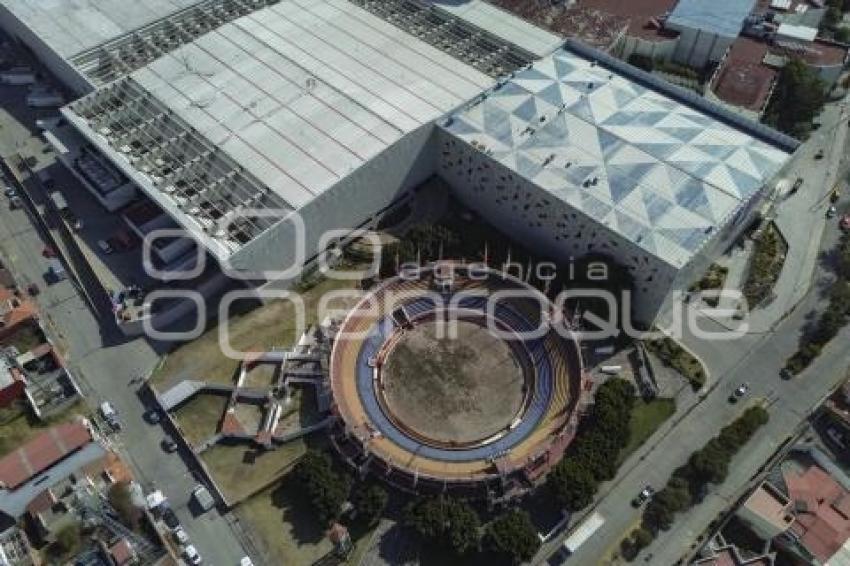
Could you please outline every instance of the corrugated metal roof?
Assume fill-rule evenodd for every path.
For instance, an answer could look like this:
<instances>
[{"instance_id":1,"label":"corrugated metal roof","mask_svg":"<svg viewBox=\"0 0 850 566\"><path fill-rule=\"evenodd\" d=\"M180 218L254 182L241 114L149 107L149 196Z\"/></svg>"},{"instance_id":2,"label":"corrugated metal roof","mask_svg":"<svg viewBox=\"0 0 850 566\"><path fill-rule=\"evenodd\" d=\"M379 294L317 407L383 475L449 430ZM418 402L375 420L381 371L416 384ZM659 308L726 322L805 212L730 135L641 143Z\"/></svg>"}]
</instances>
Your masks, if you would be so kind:
<instances>
[{"instance_id":1,"label":"corrugated metal roof","mask_svg":"<svg viewBox=\"0 0 850 566\"><path fill-rule=\"evenodd\" d=\"M755 6L756 0L714 0L710 1L702 0L680 0L667 20L667 24L675 29L678 25L733 38L738 36L748 15L752 12Z\"/></svg>"},{"instance_id":2,"label":"corrugated metal roof","mask_svg":"<svg viewBox=\"0 0 850 566\"><path fill-rule=\"evenodd\" d=\"M481 0L472 0L460 3L455 0L429 0L432 4L523 49L539 57L544 56L552 52L564 42L563 38L528 22L517 16Z\"/></svg>"},{"instance_id":3,"label":"corrugated metal roof","mask_svg":"<svg viewBox=\"0 0 850 566\"><path fill-rule=\"evenodd\" d=\"M196 4L198 0L0 0L0 5L8 10L60 55L67 58L90 48L139 28L158 19Z\"/></svg>"},{"instance_id":4,"label":"corrugated metal roof","mask_svg":"<svg viewBox=\"0 0 850 566\"><path fill-rule=\"evenodd\" d=\"M409 132L436 119L478 94L493 82L491 78L417 38L345 0L288 0L228 23L131 74L132 79L175 114L295 208L304 205Z\"/></svg>"}]
</instances>

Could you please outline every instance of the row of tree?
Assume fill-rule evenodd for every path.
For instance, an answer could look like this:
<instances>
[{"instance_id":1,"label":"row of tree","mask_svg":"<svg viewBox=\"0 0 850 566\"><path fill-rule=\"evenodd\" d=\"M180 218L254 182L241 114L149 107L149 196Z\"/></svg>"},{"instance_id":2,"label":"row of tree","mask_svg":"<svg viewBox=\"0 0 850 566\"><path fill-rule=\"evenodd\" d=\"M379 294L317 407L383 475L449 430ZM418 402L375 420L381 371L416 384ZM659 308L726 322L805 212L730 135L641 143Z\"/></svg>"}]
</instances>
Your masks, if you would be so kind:
<instances>
[{"instance_id":1,"label":"row of tree","mask_svg":"<svg viewBox=\"0 0 850 566\"><path fill-rule=\"evenodd\" d=\"M628 443L630 431L629 426L631 413L635 402L635 390L631 383L622 379L611 379L600 386L595 397L595 403L588 416L583 420L576 438L560 463L556 465L548 477L546 484L558 504L571 511L578 511L591 503L600 482L612 479L616 473L620 452Z\"/></svg>"},{"instance_id":2,"label":"row of tree","mask_svg":"<svg viewBox=\"0 0 850 566\"><path fill-rule=\"evenodd\" d=\"M808 367L819 354L824 346L850 321L850 233L844 233L841 238L837 247L834 252L835 268L837 278L830 291L829 306L801 338L798 350L786 362L786 369L793 374L798 374Z\"/></svg>"},{"instance_id":3,"label":"row of tree","mask_svg":"<svg viewBox=\"0 0 850 566\"><path fill-rule=\"evenodd\" d=\"M513 564L528 560L536 553L540 543L536 531L527 513L517 510L508 511L483 527L477 511L464 501L444 497L419 499L410 503L404 510L402 524L411 529L425 541L447 550L457 556L470 556L485 550L497 562ZM311 450L296 464L291 477L304 491L319 522L325 526L339 519L346 501L350 502L355 512L353 516L360 526L371 526L379 520L388 502L388 493L377 483L353 483L348 475L335 469L331 458L326 452Z\"/></svg>"},{"instance_id":4,"label":"row of tree","mask_svg":"<svg viewBox=\"0 0 850 566\"><path fill-rule=\"evenodd\" d=\"M465 502L449 498L440 497L420 499L411 503L405 510L403 524L416 532L423 541L451 551L455 556L468 558L473 554L483 551L488 553L492 560L501 563L516 564L532 559L540 545L536 530L527 513L516 509L510 510L499 516L482 529L480 519L475 509Z\"/></svg>"},{"instance_id":5,"label":"row of tree","mask_svg":"<svg viewBox=\"0 0 850 566\"><path fill-rule=\"evenodd\" d=\"M687 463L675 471L665 487L658 492L649 503L644 511L642 525L621 543L621 551L625 559L632 559L645 547L649 545L659 530L668 530L672 525L677 514L700 502L706 493L709 484L721 484L727 476L729 464L732 458L768 420L768 412L760 406L754 406L747 409L741 416L721 430L720 434L691 455Z\"/></svg>"}]
</instances>

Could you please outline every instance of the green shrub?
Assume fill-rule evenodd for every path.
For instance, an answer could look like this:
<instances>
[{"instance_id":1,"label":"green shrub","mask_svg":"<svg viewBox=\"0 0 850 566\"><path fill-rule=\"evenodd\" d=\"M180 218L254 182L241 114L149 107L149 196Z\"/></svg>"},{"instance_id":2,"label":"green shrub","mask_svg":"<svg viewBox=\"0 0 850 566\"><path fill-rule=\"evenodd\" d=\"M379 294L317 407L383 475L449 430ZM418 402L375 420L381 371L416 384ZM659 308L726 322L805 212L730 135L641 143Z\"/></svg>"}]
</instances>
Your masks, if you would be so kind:
<instances>
[{"instance_id":1,"label":"green shrub","mask_svg":"<svg viewBox=\"0 0 850 566\"><path fill-rule=\"evenodd\" d=\"M671 367L683 375L690 384L694 390L698 390L704 386L706 379L706 375L701 363L692 355L675 341L668 337L644 342L645 346L657 356L666 366Z\"/></svg>"}]
</instances>

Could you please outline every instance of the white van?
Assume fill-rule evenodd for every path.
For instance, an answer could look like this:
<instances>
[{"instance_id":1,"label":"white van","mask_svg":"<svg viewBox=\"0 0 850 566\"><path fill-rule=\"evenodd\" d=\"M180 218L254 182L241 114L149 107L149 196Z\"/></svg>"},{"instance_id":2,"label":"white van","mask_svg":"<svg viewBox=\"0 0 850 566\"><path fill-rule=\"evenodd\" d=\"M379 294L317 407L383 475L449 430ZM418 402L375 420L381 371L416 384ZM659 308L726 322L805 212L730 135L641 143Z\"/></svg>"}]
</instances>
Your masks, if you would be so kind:
<instances>
[{"instance_id":1,"label":"white van","mask_svg":"<svg viewBox=\"0 0 850 566\"><path fill-rule=\"evenodd\" d=\"M116 409L108 401L104 401L100 406L100 414L110 427L111 427L115 430L121 430L121 424Z\"/></svg>"}]
</instances>

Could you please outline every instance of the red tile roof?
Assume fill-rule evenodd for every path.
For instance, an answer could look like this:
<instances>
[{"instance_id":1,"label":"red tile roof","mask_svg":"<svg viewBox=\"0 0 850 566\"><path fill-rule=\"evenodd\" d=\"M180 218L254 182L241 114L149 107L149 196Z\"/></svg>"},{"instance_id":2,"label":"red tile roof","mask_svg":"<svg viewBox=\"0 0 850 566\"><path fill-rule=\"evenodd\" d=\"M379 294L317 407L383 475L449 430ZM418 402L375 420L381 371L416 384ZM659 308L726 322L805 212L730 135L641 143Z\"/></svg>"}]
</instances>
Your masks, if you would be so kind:
<instances>
[{"instance_id":1,"label":"red tile roof","mask_svg":"<svg viewBox=\"0 0 850 566\"><path fill-rule=\"evenodd\" d=\"M134 557L132 548L130 544L127 540L123 538L109 548L109 553L115 566L122 566L131 562Z\"/></svg>"},{"instance_id":2,"label":"red tile roof","mask_svg":"<svg viewBox=\"0 0 850 566\"><path fill-rule=\"evenodd\" d=\"M44 489L36 498L31 501L27 507L27 512L32 515L35 515L51 509L56 502L56 499L51 489Z\"/></svg>"},{"instance_id":3,"label":"red tile roof","mask_svg":"<svg viewBox=\"0 0 850 566\"><path fill-rule=\"evenodd\" d=\"M786 474L785 481L788 488L790 498L795 501L798 511L796 521L792 527L804 546L823 563L827 562L843 545L850 536L850 508L849 493L821 468L813 465L801 474Z\"/></svg>"},{"instance_id":4,"label":"red tile roof","mask_svg":"<svg viewBox=\"0 0 850 566\"><path fill-rule=\"evenodd\" d=\"M51 467L69 455L92 441L91 433L85 424L81 422L73 422L58 425L39 435L15 451L0 459L0 487L8 489L15 489L35 476Z\"/></svg>"}]
</instances>

